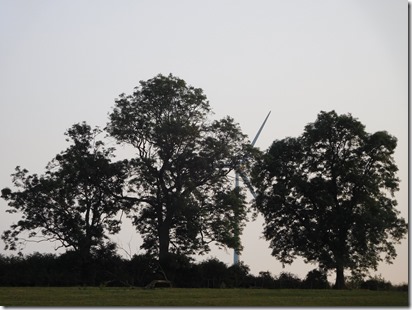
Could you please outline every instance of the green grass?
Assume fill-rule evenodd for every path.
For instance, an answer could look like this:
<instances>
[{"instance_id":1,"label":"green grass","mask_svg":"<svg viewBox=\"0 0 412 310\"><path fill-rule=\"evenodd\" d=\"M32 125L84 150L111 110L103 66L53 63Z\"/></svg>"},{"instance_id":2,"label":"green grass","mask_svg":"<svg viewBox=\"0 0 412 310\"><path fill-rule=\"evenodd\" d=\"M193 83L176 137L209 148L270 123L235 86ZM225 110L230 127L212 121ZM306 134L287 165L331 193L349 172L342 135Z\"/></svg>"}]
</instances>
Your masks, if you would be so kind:
<instances>
[{"instance_id":1,"label":"green grass","mask_svg":"<svg viewBox=\"0 0 412 310\"><path fill-rule=\"evenodd\" d=\"M159 288L152 290L148 290L137 288L129 288L63 287L0 287L0 306L7 306L131 306L189 306L193 307L200 306L267 306L271 307L280 306L408 306L408 292L355 290L350 291L322 290L235 289L195 289Z\"/></svg>"}]
</instances>

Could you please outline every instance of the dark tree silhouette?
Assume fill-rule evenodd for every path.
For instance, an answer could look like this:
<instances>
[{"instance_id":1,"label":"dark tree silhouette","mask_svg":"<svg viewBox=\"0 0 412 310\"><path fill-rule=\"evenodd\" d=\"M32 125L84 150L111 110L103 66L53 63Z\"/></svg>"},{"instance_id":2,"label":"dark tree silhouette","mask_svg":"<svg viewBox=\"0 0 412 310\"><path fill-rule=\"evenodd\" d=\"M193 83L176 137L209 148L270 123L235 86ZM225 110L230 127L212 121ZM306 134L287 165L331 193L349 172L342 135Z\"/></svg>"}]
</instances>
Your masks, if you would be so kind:
<instances>
[{"instance_id":1,"label":"dark tree silhouette","mask_svg":"<svg viewBox=\"0 0 412 310\"><path fill-rule=\"evenodd\" d=\"M330 288L330 286L327 279L327 274L324 270L314 269L310 271L309 271L306 277L302 283L302 287L304 288L313 289L326 289Z\"/></svg>"},{"instance_id":2,"label":"dark tree silhouette","mask_svg":"<svg viewBox=\"0 0 412 310\"><path fill-rule=\"evenodd\" d=\"M396 255L394 244L399 243L407 231L407 225L395 208L397 204L393 193L398 190L397 167L392 157L396 144L396 138L383 131L370 134L365 131L364 126L350 115L338 115L333 111L320 113L316 121L307 125L303 134L297 138L289 138L274 141L266 154L255 167L253 182L257 189L256 206L265 218L264 236L269 240L273 255L284 263L292 263L296 256L301 256L310 262L318 262L321 268L327 270L336 270L336 289L345 288L344 270L349 269L353 272L366 272L371 268L376 269L379 262L383 260L380 253L385 253L385 261L390 262Z\"/></svg>"},{"instance_id":3,"label":"dark tree silhouette","mask_svg":"<svg viewBox=\"0 0 412 310\"><path fill-rule=\"evenodd\" d=\"M130 214L137 229L144 238L143 248L158 255L163 263L171 252L184 254L201 253L208 251L211 242L234 248L240 247L240 242L233 231L237 228L235 219L243 220L245 213L244 196L233 191L233 184L228 174L251 149L240 129L229 116L217 121L210 121L211 109L202 90L188 85L182 80L171 75L167 76L158 75L152 79L141 82L132 95L127 96L123 94L117 99L106 130L121 143L132 146L136 152L136 156L129 161L130 175L126 195L136 206Z\"/></svg>"},{"instance_id":4,"label":"dark tree silhouette","mask_svg":"<svg viewBox=\"0 0 412 310\"><path fill-rule=\"evenodd\" d=\"M61 246L69 249L73 249L79 254L82 261L84 276L86 277L88 265L92 249L102 245L108 233L117 233L120 228L120 221L115 219L120 209L127 207L127 202L122 202L114 198L112 194L122 192L125 174L122 163L111 163L113 148L106 149L102 141L96 140L96 136L101 132L97 129L92 130L86 123L73 125L66 134L72 142L71 146L53 159L46 168L45 174L39 176L35 174L30 175L27 170L17 167L13 177L13 182L16 189L4 188L1 193L1 197L7 201L10 208L5 212L14 213L22 213L22 218L3 233L2 238L5 242L6 248L13 249L20 248L26 241L24 231L28 232L27 239L38 242L47 240L60 242Z\"/></svg>"}]
</instances>

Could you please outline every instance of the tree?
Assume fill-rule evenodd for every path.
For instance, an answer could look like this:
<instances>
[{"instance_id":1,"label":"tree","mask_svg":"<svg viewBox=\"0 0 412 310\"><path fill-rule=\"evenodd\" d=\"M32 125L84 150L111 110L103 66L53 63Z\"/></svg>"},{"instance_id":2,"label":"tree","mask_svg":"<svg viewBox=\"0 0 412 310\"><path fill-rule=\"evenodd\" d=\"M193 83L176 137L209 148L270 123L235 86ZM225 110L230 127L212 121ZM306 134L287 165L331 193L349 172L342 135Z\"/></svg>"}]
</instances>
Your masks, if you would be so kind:
<instances>
[{"instance_id":1,"label":"tree","mask_svg":"<svg viewBox=\"0 0 412 310\"><path fill-rule=\"evenodd\" d=\"M231 266L227 269L227 275L226 284L230 287L247 287L251 286L251 283L249 275L250 268L242 262L237 263L239 264L235 264Z\"/></svg>"},{"instance_id":2,"label":"tree","mask_svg":"<svg viewBox=\"0 0 412 310\"><path fill-rule=\"evenodd\" d=\"M314 269L310 271L309 271L306 277L302 283L302 284L304 288L313 289L326 289L330 288L329 282L328 282L327 278L327 274L324 270Z\"/></svg>"},{"instance_id":3,"label":"tree","mask_svg":"<svg viewBox=\"0 0 412 310\"><path fill-rule=\"evenodd\" d=\"M318 262L323 270L336 270L336 288L345 288L344 270L349 269L353 272L366 272L371 268L376 269L379 262L383 260L380 253L385 253L385 261L389 263L396 255L394 244L399 243L407 231L407 225L395 208L397 203L393 195L398 189L397 167L392 156L396 145L397 139L383 130L372 134L365 132L364 125L350 115L337 115L336 111L326 112L322 111L315 122L307 125L304 132L300 137L275 140L267 152L254 168L253 182L257 189L257 197L255 205L265 218L264 235L269 242L274 256L284 263L292 263L296 256L302 256L309 262Z\"/></svg>"},{"instance_id":4,"label":"tree","mask_svg":"<svg viewBox=\"0 0 412 310\"><path fill-rule=\"evenodd\" d=\"M201 279L203 282L201 287L212 288L219 288L226 285L224 282L227 278L229 273L228 271L228 267L225 263L220 261L216 258L210 258L198 264L200 271Z\"/></svg>"},{"instance_id":5,"label":"tree","mask_svg":"<svg viewBox=\"0 0 412 310\"><path fill-rule=\"evenodd\" d=\"M288 272L281 272L279 276L278 276L276 280L279 289L297 289L301 287L302 282L300 278L296 275L292 273Z\"/></svg>"},{"instance_id":6,"label":"tree","mask_svg":"<svg viewBox=\"0 0 412 310\"><path fill-rule=\"evenodd\" d=\"M130 214L137 229L145 240L142 247L152 253L158 254L160 261L166 262L169 252L184 254L202 253L210 250L209 244L215 241L218 245L240 248L240 241L234 232L237 228L236 220L241 221L245 216L244 195L233 190L232 180L228 175L251 150L243 134L231 118L227 117L217 121L209 121L208 116L212 113L209 104L201 89L188 86L185 81L171 75L167 76L159 75L147 81L140 81L140 86L129 96L123 94L117 99L106 130L119 142L133 147L137 155L129 161L130 176L126 193L123 198L135 202L135 207Z\"/></svg>"},{"instance_id":7,"label":"tree","mask_svg":"<svg viewBox=\"0 0 412 310\"><path fill-rule=\"evenodd\" d=\"M85 278L92 250L102 245L108 233L117 233L120 228L120 221L114 218L121 209L127 207L127 202L118 201L112 193L122 193L125 174L122 162L111 163L113 148L106 149L102 141L96 140L96 136L101 132L97 129L92 130L86 123L73 125L66 134L73 143L69 148L55 157L47 166L45 174L39 176L35 174L30 175L27 170L17 167L13 177L13 182L16 189L4 188L1 193L1 197L5 199L10 207L6 212L12 213L21 212L23 217L2 234L2 238L5 242L6 248L14 250L21 247L26 241L22 236L22 232L28 232L28 240L41 241L59 241L60 246L75 250L81 259Z\"/></svg>"}]
</instances>

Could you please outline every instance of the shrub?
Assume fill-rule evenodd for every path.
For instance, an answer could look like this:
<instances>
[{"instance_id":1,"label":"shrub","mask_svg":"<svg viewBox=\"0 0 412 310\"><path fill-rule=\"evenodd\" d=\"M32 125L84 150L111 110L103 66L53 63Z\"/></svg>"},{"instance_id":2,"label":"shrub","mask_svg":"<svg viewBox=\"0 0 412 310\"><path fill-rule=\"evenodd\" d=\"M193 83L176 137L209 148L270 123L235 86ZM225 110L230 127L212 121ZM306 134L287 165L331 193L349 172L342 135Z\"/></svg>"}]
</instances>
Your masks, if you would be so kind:
<instances>
[{"instance_id":1,"label":"shrub","mask_svg":"<svg viewBox=\"0 0 412 310\"><path fill-rule=\"evenodd\" d=\"M227 277L227 270L228 268L226 264L222 262L215 258L211 258L198 264L201 277L202 281L202 287L213 288L220 288L226 279Z\"/></svg>"},{"instance_id":2,"label":"shrub","mask_svg":"<svg viewBox=\"0 0 412 310\"><path fill-rule=\"evenodd\" d=\"M293 289L300 288L301 286L301 281L298 276L288 272L282 272L276 280L276 286L277 288L286 289Z\"/></svg>"},{"instance_id":3,"label":"shrub","mask_svg":"<svg viewBox=\"0 0 412 310\"><path fill-rule=\"evenodd\" d=\"M361 286L362 289L377 290L389 290L392 288L392 284L388 281L386 281L380 276L375 276L362 283Z\"/></svg>"},{"instance_id":4,"label":"shrub","mask_svg":"<svg viewBox=\"0 0 412 310\"><path fill-rule=\"evenodd\" d=\"M257 286L261 288L267 288L271 289L276 287L276 279L272 276L270 272L268 271L264 272L262 271L258 273L260 274L259 275L256 280L257 280Z\"/></svg>"},{"instance_id":5,"label":"shrub","mask_svg":"<svg viewBox=\"0 0 412 310\"><path fill-rule=\"evenodd\" d=\"M306 277L302 283L302 288L315 289L325 289L330 288L329 281L328 283L327 277L327 273L321 270L315 269L311 270L313 271L309 271Z\"/></svg>"},{"instance_id":6,"label":"shrub","mask_svg":"<svg viewBox=\"0 0 412 310\"><path fill-rule=\"evenodd\" d=\"M230 266L227 270L227 278L225 282L227 282L225 284L229 287L249 287L253 286L253 283L250 278L249 275L250 268L248 266L241 262L238 263L238 264Z\"/></svg>"}]
</instances>

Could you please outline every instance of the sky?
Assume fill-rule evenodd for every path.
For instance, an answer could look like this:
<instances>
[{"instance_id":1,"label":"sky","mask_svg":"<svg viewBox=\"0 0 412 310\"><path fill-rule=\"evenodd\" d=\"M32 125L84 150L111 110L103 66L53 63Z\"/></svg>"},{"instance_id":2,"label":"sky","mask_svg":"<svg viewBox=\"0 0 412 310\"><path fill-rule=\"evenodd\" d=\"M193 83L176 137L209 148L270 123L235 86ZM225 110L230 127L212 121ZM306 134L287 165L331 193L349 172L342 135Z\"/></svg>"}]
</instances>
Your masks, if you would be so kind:
<instances>
[{"instance_id":1,"label":"sky","mask_svg":"<svg viewBox=\"0 0 412 310\"><path fill-rule=\"evenodd\" d=\"M104 127L115 100L121 93L131 94L141 80L147 80L159 74L172 74L183 79L189 84L204 90L216 119L229 115L239 123L243 131L252 140L268 112L272 112L256 144L264 152L274 140L301 135L305 125L316 120L318 112L335 110L339 114L350 113L365 125L368 133L385 130L399 139L394 158L399 169L400 189L396 196L401 217L408 218L408 1L402 0L210 0L206 1L180 0L118 0L66 0L58 1L0 0L0 143L1 147L0 188L12 186L11 175L18 164L33 173L43 173L46 165L55 155L67 148L64 132L75 123L85 121L91 125ZM263 221L261 217L248 223L242 236L244 251L240 258L256 276L261 271L269 271L274 275L284 272L290 272L302 278L317 265L304 264L301 259L285 267L270 255L269 243L262 238ZM391 265L380 264L376 273L394 284L408 282L408 238L396 247L398 256ZM121 245L123 255L140 254L141 240L128 222L120 233L112 238ZM6 229L20 217L6 213L7 203L0 198L0 229ZM199 260L215 257L230 265L233 260L232 250L214 250ZM25 253L54 251L55 244L29 244ZM3 249L4 244L0 240L0 253L11 254Z\"/></svg>"}]
</instances>

